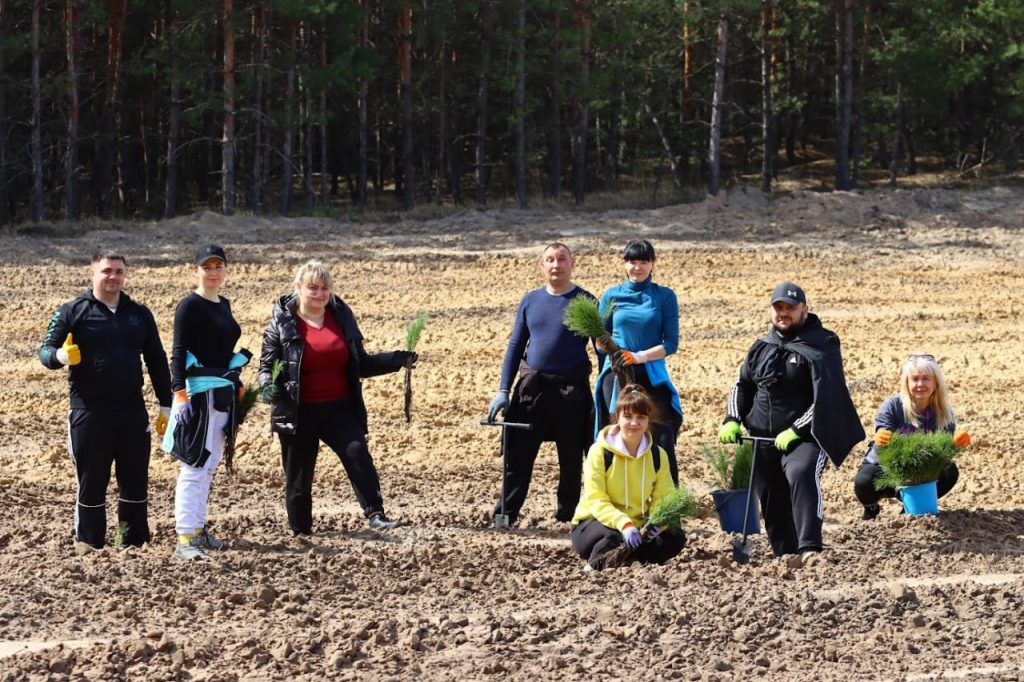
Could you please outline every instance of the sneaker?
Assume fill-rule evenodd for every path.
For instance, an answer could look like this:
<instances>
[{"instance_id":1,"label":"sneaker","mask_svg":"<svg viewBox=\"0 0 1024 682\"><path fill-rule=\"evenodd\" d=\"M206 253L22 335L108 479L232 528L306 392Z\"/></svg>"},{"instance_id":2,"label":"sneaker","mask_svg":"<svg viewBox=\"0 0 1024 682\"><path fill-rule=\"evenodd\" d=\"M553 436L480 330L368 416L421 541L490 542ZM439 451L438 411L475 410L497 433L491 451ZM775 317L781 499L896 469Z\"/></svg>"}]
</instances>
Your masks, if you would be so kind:
<instances>
[{"instance_id":1,"label":"sneaker","mask_svg":"<svg viewBox=\"0 0 1024 682\"><path fill-rule=\"evenodd\" d=\"M402 523L399 521L388 519L383 512L376 512L369 517L368 522L371 529L378 530L389 530L397 527Z\"/></svg>"},{"instance_id":2,"label":"sneaker","mask_svg":"<svg viewBox=\"0 0 1024 682\"><path fill-rule=\"evenodd\" d=\"M226 550L230 548L230 544L215 537L204 528L198 530L193 536L190 542L192 546L200 547L205 550Z\"/></svg>"},{"instance_id":3,"label":"sneaker","mask_svg":"<svg viewBox=\"0 0 1024 682\"><path fill-rule=\"evenodd\" d=\"M880 505L876 504L871 504L865 506L863 511L862 520L873 520L879 515L880 511Z\"/></svg>"},{"instance_id":4,"label":"sneaker","mask_svg":"<svg viewBox=\"0 0 1024 682\"><path fill-rule=\"evenodd\" d=\"M202 547L194 544L184 544L178 543L171 558L178 560L187 561L197 560L200 561L213 561L205 552Z\"/></svg>"}]
</instances>

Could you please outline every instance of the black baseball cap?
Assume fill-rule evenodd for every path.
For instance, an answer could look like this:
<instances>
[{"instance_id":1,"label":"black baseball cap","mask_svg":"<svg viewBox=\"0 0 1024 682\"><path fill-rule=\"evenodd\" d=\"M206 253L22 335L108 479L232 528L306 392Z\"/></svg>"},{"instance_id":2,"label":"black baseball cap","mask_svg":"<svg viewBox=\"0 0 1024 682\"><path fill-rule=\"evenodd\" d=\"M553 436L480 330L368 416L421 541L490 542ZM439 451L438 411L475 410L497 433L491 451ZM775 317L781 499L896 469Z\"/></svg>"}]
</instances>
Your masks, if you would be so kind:
<instances>
[{"instance_id":1,"label":"black baseball cap","mask_svg":"<svg viewBox=\"0 0 1024 682\"><path fill-rule=\"evenodd\" d=\"M199 265L212 258L218 258L227 265L227 260L225 252L221 246L214 244L208 244L196 248L194 264Z\"/></svg>"},{"instance_id":2,"label":"black baseball cap","mask_svg":"<svg viewBox=\"0 0 1024 682\"><path fill-rule=\"evenodd\" d=\"M806 299L805 294L802 288L793 282L784 282L777 285L772 292L770 304L774 304L781 301L791 305L806 304Z\"/></svg>"}]
</instances>

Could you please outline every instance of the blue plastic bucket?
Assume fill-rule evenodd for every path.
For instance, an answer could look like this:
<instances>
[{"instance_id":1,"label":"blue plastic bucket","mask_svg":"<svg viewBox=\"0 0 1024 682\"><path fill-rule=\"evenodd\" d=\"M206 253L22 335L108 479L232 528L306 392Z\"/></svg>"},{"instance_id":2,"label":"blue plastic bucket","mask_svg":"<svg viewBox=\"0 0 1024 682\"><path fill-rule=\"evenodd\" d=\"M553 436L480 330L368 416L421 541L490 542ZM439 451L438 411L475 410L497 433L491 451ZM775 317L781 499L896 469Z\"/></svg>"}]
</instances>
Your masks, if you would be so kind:
<instances>
[{"instance_id":1,"label":"blue plastic bucket","mask_svg":"<svg viewBox=\"0 0 1024 682\"><path fill-rule=\"evenodd\" d=\"M900 497L906 513L913 516L928 514L938 514L937 481L932 481L927 483L899 488Z\"/></svg>"},{"instance_id":2,"label":"blue plastic bucket","mask_svg":"<svg viewBox=\"0 0 1024 682\"><path fill-rule=\"evenodd\" d=\"M716 511L723 531L734 533L742 533L745 509L747 498L747 488L737 490L714 490L710 492L713 498ZM747 519L747 534L760 534L760 523L758 501L754 495L750 502L750 510Z\"/></svg>"}]
</instances>

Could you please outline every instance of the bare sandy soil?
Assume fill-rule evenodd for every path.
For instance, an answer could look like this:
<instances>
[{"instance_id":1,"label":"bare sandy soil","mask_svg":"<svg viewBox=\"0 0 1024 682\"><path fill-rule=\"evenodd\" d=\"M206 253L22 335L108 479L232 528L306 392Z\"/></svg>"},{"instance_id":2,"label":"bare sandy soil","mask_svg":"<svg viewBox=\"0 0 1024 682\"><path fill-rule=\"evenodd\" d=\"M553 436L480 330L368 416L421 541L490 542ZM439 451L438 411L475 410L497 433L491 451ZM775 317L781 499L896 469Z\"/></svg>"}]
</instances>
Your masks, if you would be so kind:
<instances>
[{"instance_id":1,"label":"bare sandy soil","mask_svg":"<svg viewBox=\"0 0 1024 682\"><path fill-rule=\"evenodd\" d=\"M794 193L770 203L743 188L704 203L640 212L465 211L434 223L350 224L318 219L229 219L205 213L122 232L91 233L75 239L8 237L1 239L0 366L7 386L0 415L0 500L7 520L0 528L0 679L274 680L285 679L748 679L1024 679L1024 645L1019 624L1024 602L1024 473L1024 373L1020 359L1024 345L1024 188L1005 186L974 190L912 189L830 194ZM667 566L584 573L569 544L567 526L554 521L554 449L544 446L520 529L505 533L488 529L499 483L498 433L478 425L495 390L516 303L523 292L540 284L536 258L547 241L566 240L578 254L577 282L596 294L623 277L617 250L635 234L650 238L660 250L655 278L677 290L683 312L683 339L669 365L687 413L680 441L682 478L703 495L713 481L697 447L713 439L744 350L766 328L768 293L777 280L794 279L806 288L812 309L843 339L847 375L861 419L869 431L878 405L894 390L901 360L918 349L936 354L950 379L960 420L975 439L961 461L961 480L936 517L908 518L887 503L876 522L863 522L851 487L861 446L841 469L825 473L827 552L806 567L774 559L761 535L745 568L731 563L731 537L719 531L710 509L688 526L690 544ZM371 449L381 471L388 512L408 524L384 535L367 530L338 460L324 449L315 487L315 536L298 541L287 532L278 445L267 434L264 406L242 428L235 477L219 472L211 498L211 527L234 546L209 565L172 562L174 461L153 453L149 514L156 539L142 550L79 552L71 539L74 475L65 446L66 378L43 368L34 356L51 312L88 285L87 254L96 242L115 244L129 256L128 291L153 309L168 347L174 306L193 284L185 263L197 241L225 243L233 262L227 290L243 330L242 345L257 351L273 298L286 291L295 265L316 255L334 268L338 292L354 307L372 351L400 348L404 326L421 308L430 314L415 375L414 423L403 423L401 374L369 379L364 386L371 415Z\"/></svg>"}]
</instances>

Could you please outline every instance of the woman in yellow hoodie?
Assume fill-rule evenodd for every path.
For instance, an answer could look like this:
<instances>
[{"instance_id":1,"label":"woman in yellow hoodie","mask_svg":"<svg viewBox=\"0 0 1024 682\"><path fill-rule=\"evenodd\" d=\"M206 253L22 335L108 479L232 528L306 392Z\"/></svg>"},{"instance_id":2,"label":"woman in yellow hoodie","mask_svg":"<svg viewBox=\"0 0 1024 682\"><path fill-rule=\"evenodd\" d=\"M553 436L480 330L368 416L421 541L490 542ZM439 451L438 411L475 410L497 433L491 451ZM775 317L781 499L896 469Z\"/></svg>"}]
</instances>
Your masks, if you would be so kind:
<instances>
[{"instance_id":1,"label":"woman in yellow hoodie","mask_svg":"<svg viewBox=\"0 0 1024 682\"><path fill-rule=\"evenodd\" d=\"M599 570L604 567L608 553L624 544L633 552L633 557L642 563L664 563L679 553L685 545L686 537L682 530L651 528L643 536L640 531L654 504L674 488L665 451L654 443L650 425L658 420L657 407L639 384L630 384L621 391L609 426L602 429L596 441L590 448L584 467L584 493L572 520L571 540L574 548L588 563L588 569Z\"/></svg>"}]
</instances>

